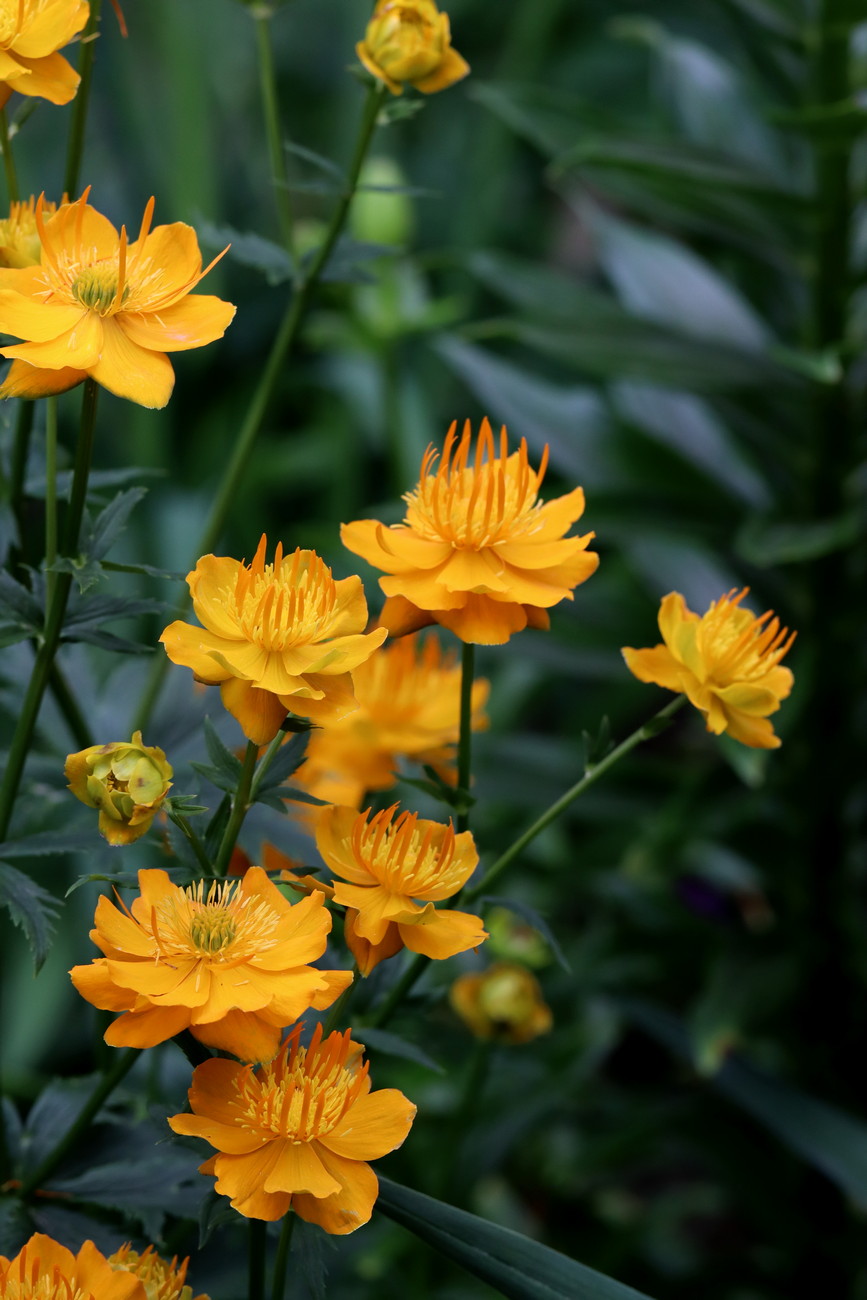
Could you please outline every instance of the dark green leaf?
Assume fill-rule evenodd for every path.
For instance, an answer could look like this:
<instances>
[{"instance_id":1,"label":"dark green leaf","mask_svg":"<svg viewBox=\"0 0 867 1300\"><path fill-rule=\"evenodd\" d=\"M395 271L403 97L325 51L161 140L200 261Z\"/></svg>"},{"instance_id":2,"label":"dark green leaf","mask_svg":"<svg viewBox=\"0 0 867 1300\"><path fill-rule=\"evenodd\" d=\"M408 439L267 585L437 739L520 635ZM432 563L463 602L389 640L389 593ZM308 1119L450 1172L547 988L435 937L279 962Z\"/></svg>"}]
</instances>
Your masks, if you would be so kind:
<instances>
[{"instance_id":1,"label":"dark green leaf","mask_svg":"<svg viewBox=\"0 0 867 1300\"><path fill-rule=\"evenodd\" d=\"M72 1079L55 1079L49 1082L38 1097L28 1114L21 1139L22 1168L31 1170L38 1166L66 1135L81 1111L89 1100L101 1076L96 1074Z\"/></svg>"},{"instance_id":2,"label":"dark green leaf","mask_svg":"<svg viewBox=\"0 0 867 1300\"><path fill-rule=\"evenodd\" d=\"M17 1197L5 1196L0 1199L0 1254L12 1259L18 1253L22 1246L36 1230L36 1225L30 1217L27 1207Z\"/></svg>"},{"instance_id":3,"label":"dark green leaf","mask_svg":"<svg viewBox=\"0 0 867 1300\"><path fill-rule=\"evenodd\" d=\"M230 794L226 793L212 816L205 833L205 847L209 859L213 861L217 854L227 825L231 814L232 803Z\"/></svg>"},{"instance_id":4,"label":"dark green leaf","mask_svg":"<svg viewBox=\"0 0 867 1300\"><path fill-rule=\"evenodd\" d=\"M253 783L253 801L260 800L265 796L279 789L290 775L295 773L304 761L309 738L309 729L295 734L279 748L261 780Z\"/></svg>"},{"instance_id":5,"label":"dark green leaf","mask_svg":"<svg viewBox=\"0 0 867 1300\"><path fill-rule=\"evenodd\" d=\"M66 891L64 897L68 897L74 893L83 886L89 883L96 882L107 883L116 888L138 888L138 877L136 872L113 874L91 873L80 876Z\"/></svg>"},{"instance_id":6,"label":"dark green leaf","mask_svg":"<svg viewBox=\"0 0 867 1300\"><path fill-rule=\"evenodd\" d=\"M442 1066L431 1058L415 1044L391 1032L366 1026L353 1028L353 1036L374 1051L412 1061L435 1073L442 1074L446 1072Z\"/></svg>"},{"instance_id":7,"label":"dark green leaf","mask_svg":"<svg viewBox=\"0 0 867 1300\"><path fill-rule=\"evenodd\" d=\"M222 249L229 245L228 257L241 265L262 272L270 285L277 285L293 278L292 262L285 248L253 232L240 232L227 225L219 226L207 221L200 221L197 225L200 244L211 249Z\"/></svg>"},{"instance_id":8,"label":"dark green leaf","mask_svg":"<svg viewBox=\"0 0 867 1300\"><path fill-rule=\"evenodd\" d=\"M118 493L110 503L91 521L89 514L85 516L81 549L83 554L91 558L102 559L124 530L132 510L147 494L147 489L139 486Z\"/></svg>"},{"instance_id":9,"label":"dark green leaf","mask_svg":"<svg viewBox=\"0 0 867 1300\"><path fill-rule=\"evenodd\" d=\"M104 560L102 566L106 571L139 574L156 578L181 582L185 575L179 572L169 571L145 564L123 564Z\"/></svg>"},{"instance_id":10,"label":"dark green leaf","mask_svg":"<svg viewBox=\"0 0 867 1300\"><path fill-rule=\"evenodd\" d=\"M64 634L63 640L69 642L82 642L95 645L101 648L115 653L137 655L148 655L154 652L153 646L122 637L94 627L85 627L76 630L70 634Z\"/></svg>"},{"instance_id":11,"label":"dark green leaf","mask_svg":"<svg viewBox=\"0 0 867 1300\"><path fill-rule=\"evenodd\" d=\"M491 1285L510 1300L649 1300L645 1295L509 1229L499 1226L381 1177L377 1208L433 1247Z\"/></svg>"},{"instance_id":12,"label":"dark green leaf","mask_svg":"<svg viewBox=\"0 0 867 1300\"><path fill-rule=\"evenodd\" d=\"M164 477L166 470L159 468L150 468L132 466L109 470L95 470L90 473L88 481L88 499L96 499L101 488L119 487L144 477ZM26 485L26 495L38 498L45 496L45 480L44 473L28 477ZM72 482L73 474L67 470L57 474L56 490L59 498L68 497Z\"/></svg>"},{"instance_id":13,"label":"dark green leaf","mask_svg":"<svg viewBox=\"0 0 867 1300\"><path fill-rule=\"evenodd\" d=\"M485 106L521 137L549 156L562 154L575 144L588 129L600 129L614 133L624 129L624 119L557 88L549 87L534 87L505 83L487 83L474 81L468 87L469 97Z\"/></svg>"},{"instance_id":14,"label":"dark green leaf","mask_svg":"<svg viewBox=\"0 0 867 1300\"><path fill-rule=\"evenodd\" d=\"M93 833L88 830L67 830L65 831L48 831L40 832L0 844L0 858L5 859L60 854L92 849L93 845Z\"/></svg>"},{"instance_id":15,"label":"dark green leaf","mask_svg":"<svg viewBox=\"0 0 867 1300\"><path fill-rule=\"evenodd\" d=\"M29 589L17 581L4 571L0 571L0 611L4 616L4 622L20 627L28 636L35 631L41 631L43 624L43 613L42 608Z\"/></svg>"},{"instance_id":16,"label":"dark green leaf","mask_svg":"<svg viewBox=\"0 0 867 1300\"><path fill-rule=\"evenodd\" d=\"M861 532L860 521L856 511L832 519L807 521L800 523L773 522L767 519L749 519L736 537L736 549L747 561L759 567L768 567L791 563L804 563L848 548L856 542Z\"/></svg>"},{"instance_id":17,"label":"dark green leaf","mask_svg":"<svg viewBox=\"0 0 867 1300\"><path fill-rule=\"evenodd\" d=\"M217 1193L211 1188L201 1202L198 1220L199 1236L198 1247L201 1251L216 1229L232 1222L237 1222L237 1212L231 1205L226 1196Z\"/></svg>"},{"instance_id":18,"label":"dark green leaf","mask_svg":"<svg viewBox=\"0 0 867 1300\"><path fill-rule=\"evenodd\" d=\"M0 905L5 906L9 912L13 923L22 929L30 947L36 971L40 970L50 950L50 942L61 906L58 900L24 874L5 862L0 861Z\"/></svg>"}]
</instances>

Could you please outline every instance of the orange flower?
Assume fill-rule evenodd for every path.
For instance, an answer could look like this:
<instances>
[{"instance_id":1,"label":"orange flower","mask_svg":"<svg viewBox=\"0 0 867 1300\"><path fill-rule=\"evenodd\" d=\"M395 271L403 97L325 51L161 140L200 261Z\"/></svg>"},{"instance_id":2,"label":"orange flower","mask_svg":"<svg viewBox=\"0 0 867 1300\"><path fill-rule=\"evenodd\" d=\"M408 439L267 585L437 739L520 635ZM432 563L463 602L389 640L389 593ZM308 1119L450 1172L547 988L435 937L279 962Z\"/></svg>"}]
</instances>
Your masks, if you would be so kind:
<instances>
[{"instance_id":1,"label":"orange flower","mask_svg":"<svg viewBox=\"0 0 867 1300\"><path fill-rule=\"evenodd\" d=\"M46 1235L38 1233L33 1235L13 1259L0 1255L0 1300L90 1300L91 1296L103 1300L148 1300L143 1282L131 1273L115 1271L92 1241L86 1241L76 1255Z\"/></svg>"},{"instance_id":2,"label":"orange flower","mask_svg":"<svg viewBox=\"0 0 867 1300\"><path fill-rule=\"evenodd\" d=\"M0 109L4 106L13 92L44 98L57 105L67 104L74 96L80 82L79 75L57 51L68 44L86 25L89 15L89 6L86 0L4 0L0 7Z\"/></svg>"},{"instance_id":3,"label":"orange flower","mask_svg":"<svg viewBox=\"0 0 867 1300\"><path fill-rule=\"evenodd\" d=\"M550 1030L552 1023L551 1011L543 999L539 983L530 971L513 963L501 962L493 965L483 974L469 974L459 977L452 986L449 996L452 1007L474 1034L481 1039L493 1039L504 1043L517 1044L526 1042Z\"/></svg>"},{"instance_id":4,"label":"orange flower","mask_svg":"<svg viewBox=\"0 0 867 1300\"><path fill-rule=\"evenodd\" d=\"M177 1257L173 1257L170 1263L161 1258L150 1244L141 1255L126 1244L107 1260L115 1270L128 1273L142 1281L148 1300L193 1300L191 1287L185 1285L188 1262L188 1258L179 1263ZM200 1294L194 1300L209 1300L208 1295Z\"/></svg>"},{"instance_id":5,"label":"orange flower","mask_svg":"<svg viewBox=\"0 0 867 1300\"><path fill-rule=\"evenodd\" d=\"M323 955L332 922L321 894L311 895L292 906L259 867L250 867L240 882L212 883L206 893L203 883L182 890L161 870L139 870L140 897L123 913L104 897L99 898L91 938L105 955L70 972L75 988L99 1009L124 1012L107 1030L104 1040L112 1046L151 1047L188 1028L200 1042L248 1061L268 1059L278 1050L282 1028L296 1021L308 1008L326 1009L351 982L351 972L318 970L307 964Z\"/></svg>"},{"instance_id":6,"label":"orange flower","mask_svg":"<svg viewBox=\"0 0 867 1300\"><path fill-rule=\"evenodd\" d=\"M293 783L327 802L358 806L367 791L390 789L397 781L399 763L402 758L433 767L444 780L454 783L454 750L459 734L461 670L453 653L444 654L439 638L432 633L423 640L412 636L388 643L352 672L357 710L310 733L305 762L293 778ZM488 723L483 711L490 684L480 677L472 686L472 729L481 731Z\"/></svg>"},{"instance_id":7,"label":"orange flower","mask_svg":"<svg viewBox=\"0 0 867 1300\"><path fill-rule=\"evenodd\" d=\"M395 637L433 622L446 626L467 643L502 644L525 626L549 627L548 608L572 596L572 589L596 570L599 555L586 549L594 533L569 539L563 535L584 510L583 489L544 504L537 500L547 461L547 447L538 472L529 467L526 442L522 440L518 452L508 455L505 429L501 430L498 456L489 422L484 420L477 442L474 465L469 464L471 433L468 421L458 444L455 423L451 427L437 468L438 453L430 447L424 455L418 486L404 497L408 506L404 523L387 528L375 520L358 521L342 526L342 539L347 548L390 575L379 580L387 598L380 621Z\"/></svg>"},{"instance_id":8,"label":"orange flower","mask_svg":"<svg viewBox=\"0 0 867 1300\"><path fill-rule=\"evenodd\" d=\"M395 1150L404 1141L417 1109L396 1088L370 1092L367 1063L360 1065L360 1047L351 1041L350 1032L332 1034L322 1042L322 1024L317 1025L308 1049L299 1045L300 1026L288 1037L276 1059L256 1072L223 1059L211 1059L195 1069L189 1095L193 1115L182 1114L168 1119L175 1133L204 1137L218 1152L201 1166L201 1172L216 1175L216 1191L231 1198L232 1206L245 1217L276 1221L292 1209L304 1220L318 1224L328 1233L345 1235L370 1220L379 1182L367 1162Z\"/></svg>"},{"instance_id":9,"label":"orange flower","mask_svg":"<svg viewBox=\"0 0 867 1300\"><path fill-rule=\"evenodd\" d=\"M28 201L11 202L9 217L0 221L0 268L19 268L38 265L41 259L41 242L35 216L36 200L32 195ZM58 205L43 200L42 207L43 216L54 214Z\"/></svg>"},{"instance_id":10,"label":"orange flower","mask_svg":"<svg viewBox=\"0 0 867 1300\"><path fill-rule=\"evenodd\" d=\"M333 901L350 909L347 914L345 938L365 977L382 960L404 947L432 958L444 959L477 946L488 936L477 916L457 911L437 910L433 903L451 897L463 887L479 861L470 831L455 835L453 827L418 818L416 814L405 812L395 819L397 804L373 816L345 807L323 808L317 824L317 846L326 863L340 879L334 882Z\"/></svg>"},{"instance_id":11,"label":"orange flower","mask_svg":"<svg viewBox=\"0 0 867 1300\"><path fill-rule=\"evenodd\" d=\"M363 635L368 610L359 576L337 581L314 551L298 550L284 558L282 544L278 543L273 564L265 564L266 540L264 534L250 566L227 557L203 556L187 579L195 611L203 629L176 620L160 636L171 662L191 668L199 681L220 685L223 704L239 722L247 738L260 745L272 741L289 711L320 722L355 709L351 674L386 638L384 628Z\"/></svg>"},{"instance_id":12,"label":"orange flower","mask_svg":"<svg viewBox=\"0 0 867 1300\"><path fill-rule=\"evenodd\" d=\"M733 590L713 603L702 617L687 609L683 596L674 591L663 598L658 621L664 642L648 649L623 648L622 653L631 672L642 681L654 683L672 691L683 692L706 719L707 730L717 734L726 732L741 743L754 748L777 748L781 743L767 718L790 693L794 679L790 669L778 666L795 638L769 610L758 617L740 606L749 589L745 587L737 596Z\"/></svg>"},{"instance_id":13,"label":"orange flower","mask_svg":"<svg viewBox=\"0 0 867 1300\"><path fill-rule=\"evenodd\" d=\"M364 40L356 45L356 53L369 72L397 95L402 93L401 83L408 83L424 93L434 93L446 88L467 75L470 70L468 63L451 45L449 15L439 12L433 0L378 0L367 27Z\"/></svg>"},{"instance_id":14,"label":"orange flower","mask_svg":"<svg viewBox=\"0 0 867 1300\"><path fill-rule=\"evenodd\" d=\"M72 792L83 804L100 809L98 824L100 833L114 846L132 843L148 831L170 788L173 770L161 748L143 745L141 731L135 731L130 742L118 742L92 746L67 757L64 772Z\"/></svg>"},{"instance_id":15,"label":"orange flower","mask_svg":"<svg viewBox=\"0 0 867 1300\"><path fill-rule=\"evenodd\" d=\"M3 397L35 398L67 390L89 376L115 394L147 407L164 407L174 386L174 371L166 353L197 348L220 338L235 314L234 306L215 297L190 293L215 263L204 269L194 230L181 222L150 229L155 200L151 199L146 207L138 239L128 244L125 226L120 232L87 202L88 189L77 202L64 204L46 222L42 198L36 203L35 220L41 243L40 265L0 271L0 330L26 341L0 350L15 361L0 391Z\"/></svg>"}]
</instances>

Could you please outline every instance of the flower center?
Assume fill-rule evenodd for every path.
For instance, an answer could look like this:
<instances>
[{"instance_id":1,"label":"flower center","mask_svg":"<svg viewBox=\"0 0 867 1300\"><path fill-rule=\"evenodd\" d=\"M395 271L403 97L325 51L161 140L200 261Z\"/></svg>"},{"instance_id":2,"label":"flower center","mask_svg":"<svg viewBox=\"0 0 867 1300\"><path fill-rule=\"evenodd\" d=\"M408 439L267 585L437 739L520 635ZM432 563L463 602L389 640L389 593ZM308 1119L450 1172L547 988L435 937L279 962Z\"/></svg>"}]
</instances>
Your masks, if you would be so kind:
<instances>
[{"instance_id":1,"label":"flower center","mask_svg":"<svg viewBox=\"0 0 867 1300\"><path fill-rule=\"evenodd\" d=\"M731 592L714 603L700 622L700 642L708 659L712 677L721 683L755 680L770 672L784 657L795 638L769 610L759 617L739 607L749 590L745 587L739 594Z\"/></svg>"},{"instance_id":2,"label":"flower center","mask_svg":"<svg viewBox=\"0 0 867 1300\"><path fill-rule=\"evenodd\" d=\"M231 598L240 629L245 639L267 651L281 651L292 645L314 642L327 635L337 601L337 594L330 570L314 552L297 549L292 556L283 557L282 545L278 543L273 564L264 564L264 537L251 565L240 568L234 592Z\"/></svg>"},{"instance_id":3,"label":"flower center","mask_svg":"<svg viewBox=\"0 0 867 1300\"><path fill-rule=\"evenodd\" d=\"M407 503L406 525L425 538L448 541L457 548L479 550L496 542L532 534L541 503L537 501L537 491L544 472L544 464L536 473L529 467L526 444L523 440L518 452L508 456L504 429L501 433L499 457L495 453L493 434L489 426L484 425L477 441L474 467L468 464L471 436L468 424L457 447L454 424L446 440L438 467L434 469L437 458L436 450L429 447L422 461L419 485L403 498Z\"/></svg>"},{"instance_id":4,"label":"flower center","mask_svg":"<svg viewBox=\"0 0 867 1300\"><path fill-rule=\"evenodd\" d=\"M71 292L74 298L84 306L102 315L112 314L128 297L129 285L124 285L119 295L119 276L117 264L103 265L98 264L81 270L72 283Z\"/></svg>"},{"instance_id":5,"label":"flower center","mask_svg":"<svg viewBox=\"0 0 867 1300\"><path fill-rule=\"evenodd\" d=\"M198 949L207 954L213 954L230 945L234 940L237 929L235 919L231 916L226 908L205 907L193 916L190 927L190 935L192 942Z\"/></svg>"},{"instance_id":6,"label":"flower center","mask_svg":"<svg viewBox=\"0 0 867 1300\"><path fill-rule=\"evenodd\" d=\"M56 1265L50 1273L41 1271L43 1266L38 1257L26 1259L23 1251L16 1270L19 1276L14 1276L10 1270L5 1279L0 1279L0 1299L5 1300L94 1300L92 1292L84 1290L77 1285L75 1278L64 1277Z\"/></svg>"},{"instance_id":7,"label":"flower center","mask_svg":"<svg viewBox=\"0 0 867 1300\"><path fill-rule=\"evenodd\" d=\"M360 818L355 822L352 833L352 844L356 861L386 889L412 897L435 887L440 889L452 883L455 893L462 883L455 857L455 833L450 823L446 829L435 823L425 823L424 833L419 828L417 815L405 811L392 825L392 819L398 805L377 814L367 824Z\"/></svg>"},{"instance_id":8,"label":"flower center","mask_svg":"<svg viewBox=\"0 0 867 1300\"><path fill-rule=\"evenodd\" d=\"M204 881L162 898L151 913L151 928L158 956L166 960L193 956L237 965L273 947L280 916L265 902L240 893L239 882L212 882L205 894Z\"/></svg>"},{"instance_id":9,"label":"flower center","mask_svg":"<svg viewBox=\"0 0 867 1300\"><path fill-rule=\"evenodd\" d=\"M346 1065L350 1044L347 1035L332 1035L323 1045L315 1037L308 1049L298 1047L296 1035L274 1061L262 1067L258 1076L249 1070L238 1081L238 1103L244 1113L243 1126L273 1137L282 1137L294 1142L308 1142L333 1130L361 1092L367 1072L367 1066L354 1070Z\"/></svg>"}]
</instances>

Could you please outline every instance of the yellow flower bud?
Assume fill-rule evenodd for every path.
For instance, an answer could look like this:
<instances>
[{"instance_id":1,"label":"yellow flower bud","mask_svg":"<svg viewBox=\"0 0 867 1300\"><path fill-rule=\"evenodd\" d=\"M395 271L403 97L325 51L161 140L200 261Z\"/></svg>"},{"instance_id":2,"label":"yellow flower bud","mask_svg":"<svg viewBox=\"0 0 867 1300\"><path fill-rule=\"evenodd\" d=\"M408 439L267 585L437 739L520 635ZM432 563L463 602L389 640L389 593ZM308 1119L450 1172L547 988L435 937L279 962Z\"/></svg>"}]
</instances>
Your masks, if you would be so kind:
<instances>
[{"instance_id":1,"label":"yellow flower bud","mask_svg":"<svg viewBox=\"0 0 867 1300\"><path fill-rule=\"evenodd\" d=\"M425 93L433 93L446 88L469 73L469 64L452 48L448 15L439 12L433 0L379 0L366 29L365 39L356 46L358 57L372 75L385 83L393 94L400 94L404 82Z\"/></svg>"},{"instance_id":2,"label":"yellow flower bud","mask_svg":"<svg viewBox=\"0 0 867 1300\"><path fill-rule=\"evenodd\" d=\"M36 199L32 197L27 201L11 202L9 216L0 220L0 267L20 269L40 264L42 246L35 215ZM56 211L57 204L43 201L43 216L50 216Z\"/></svg>"},{"instance_id":3,"label":"yellow flower bud","mask_svg":"<svg viewBox=\"0 0 867 1300\"><path fill-rule=\"evenodd\" d=\"M523 1043L551 1030L552 1014L542 997L539 983L530 971L520 966L504 962L494 964L483 974L468 974L455 981L450 991L450 1005L477 1037L513 1044Z\"/></svg>"},{"instance_id":4,"label":"yellow flower bud","mask_svg":"<svg viewBox=\"0 0 867 1300\"><path fill-rule=\"evenodd\" d=\"M161 748L143 745L141 731L136 731L129 742L117 742L91 747L67 757L65 771L71 791L82 803L100 810L98 826L101 834L113 845L129 844L145 834L170 789L173 771Z\"/></svg>"}]
</instances>

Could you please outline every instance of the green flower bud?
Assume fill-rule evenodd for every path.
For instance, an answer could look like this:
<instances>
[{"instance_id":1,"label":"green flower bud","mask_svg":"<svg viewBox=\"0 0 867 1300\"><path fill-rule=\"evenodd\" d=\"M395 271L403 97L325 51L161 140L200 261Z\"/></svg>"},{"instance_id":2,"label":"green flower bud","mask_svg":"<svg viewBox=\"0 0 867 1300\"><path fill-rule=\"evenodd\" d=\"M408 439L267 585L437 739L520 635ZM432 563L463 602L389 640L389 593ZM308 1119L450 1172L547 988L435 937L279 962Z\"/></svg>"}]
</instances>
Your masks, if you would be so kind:
<instances>
[{"instance_id":1,"label":"green flower bud","mask_svg":"<svg viewBox=\"0 0 867 1300\"><path fill-rule=\"evenodd\" d=\"M99 831L113 845L129 844L145 834L169 791L173 771L162 750L142 744L141 732L136 731L129 742L117 742L91 747L67 757L65 771L71 791L82 803L99 809Z\"/></svg>"}]
</instances>

